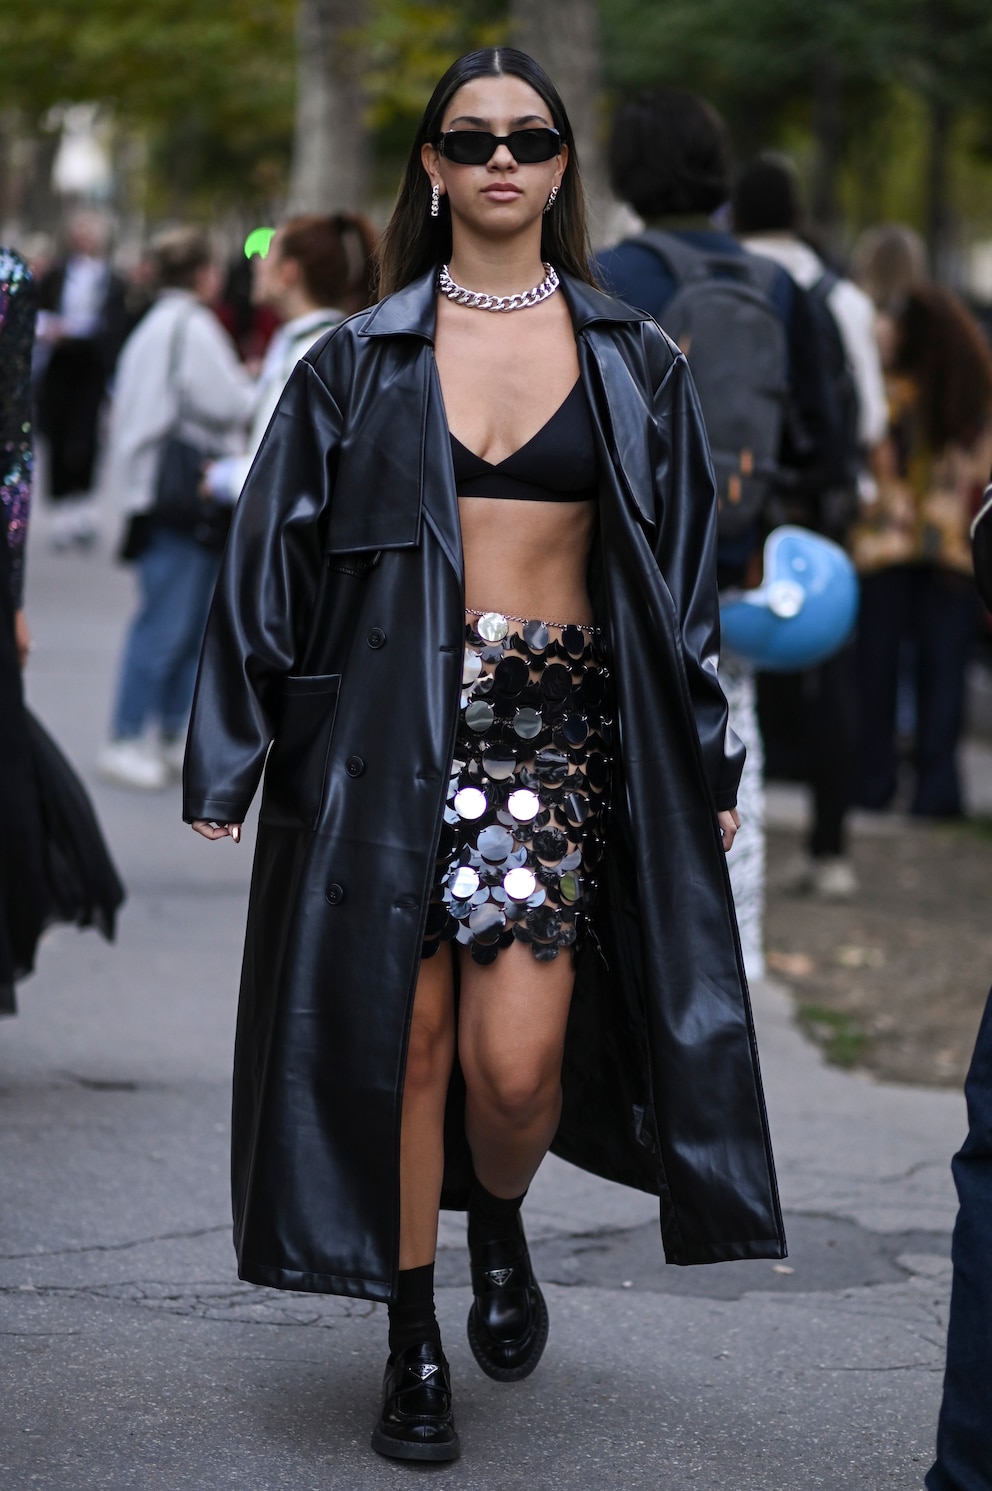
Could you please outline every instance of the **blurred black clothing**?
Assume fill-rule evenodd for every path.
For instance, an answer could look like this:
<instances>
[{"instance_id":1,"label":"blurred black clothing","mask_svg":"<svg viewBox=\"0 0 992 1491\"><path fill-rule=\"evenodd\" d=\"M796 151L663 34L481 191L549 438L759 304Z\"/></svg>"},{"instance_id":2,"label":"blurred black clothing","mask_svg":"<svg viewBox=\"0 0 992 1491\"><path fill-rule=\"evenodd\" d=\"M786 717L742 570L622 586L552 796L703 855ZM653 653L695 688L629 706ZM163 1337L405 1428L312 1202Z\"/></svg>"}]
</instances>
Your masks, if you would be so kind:
<instances>
[{"instance_id":1,"label":"blurred black clothing","mask_svg":"<svg viewBox=\"0 0 992 1491\"><path fill-rule=\"evenodd\" d=\"M114 937L116 913L125 897L83 785L44 729L24 706L21 672L15 644L14 619L7 546L0 542L0 1015L16 1013L15 982L33 970L38 941L46 927L57 921L97 927L109 941Z\"/></svg>"},{"instance_id":2,"label":"blurred black clothing","mask_svg":"<svg viewBox=\"0 0 992 1491\"><path fill-rule=\"evenodd\" d=\"M125 281L107 268L96 325L90 336L67 335L53 344L38 379L36 398L39 429L48 437L50 452L49 496L54 500L86 493L91 489L97 450L99 416L116 360L129 328ZM38 280L39 309L57 316L60 312L68 267L64 262Z\"/></svg>"},{"instance_id":3,"label":"blurred black clothing","mask_svg":"<svg viewBox=\"0 0 992 1491\"><path fill-rule=\"evenodd\" d=\"M809 783L813 796L813 817L807 848L814 859L844 856L847 852L845 822L852 797L857 730L856 655L853 642L818 667L798 673L758 675L757 690L759 720L765 745L766 777Z\"/></svg>"},{"instance_id":4,"label":"blurred black clothing","mask_svg":"<svg viewBox=\"0 0 992 1491\"><path fill-rule=\"evenodd\" d=\"M923 817L954 818L964 811L957 756L964 718L967 665L982 613L972 577L933 565L893 565L862 578L858 639L859 737L856 800L863 807L878 811L890 806L898 785L896 736L898 679L904 643L913 647L916 702L916 784L910 811Z\"/></svg>"}]
</instances>

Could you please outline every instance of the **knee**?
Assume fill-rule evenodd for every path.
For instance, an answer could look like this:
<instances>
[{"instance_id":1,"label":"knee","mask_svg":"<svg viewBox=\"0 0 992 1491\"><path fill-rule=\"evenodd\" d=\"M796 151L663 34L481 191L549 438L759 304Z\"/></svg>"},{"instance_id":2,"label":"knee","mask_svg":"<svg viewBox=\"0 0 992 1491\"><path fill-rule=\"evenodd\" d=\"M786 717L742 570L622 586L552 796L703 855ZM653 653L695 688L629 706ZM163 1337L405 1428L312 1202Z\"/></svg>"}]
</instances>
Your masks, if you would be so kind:
<instances>
[{"instance_id":1,"label":"knee","mask_svg":"<svg viewBox=\"0 0 992 1491\"><path fill-rule=\"evenodd\" d=\"M448 1024L443 1019L419 1017L415 1012L410 1031L406 1067L406 1090L433 1090L440 1084L446 1084L450 1071L452 1044L452 1033Z\"/></svg>"},{"instance_id":2,"label":"knee","mask_svg":"<svg viewBox=\"0 0 992 1491\"><path fill-rule=\"evenodd\" d=\"M514 1127L525 1128L546 1117L548 1111L556 1107L560 1098L560 1062L535 1059L503 1064L482 1062L474 1074L473 1093L501 1123Z\"/></svg>"}]
</instances>

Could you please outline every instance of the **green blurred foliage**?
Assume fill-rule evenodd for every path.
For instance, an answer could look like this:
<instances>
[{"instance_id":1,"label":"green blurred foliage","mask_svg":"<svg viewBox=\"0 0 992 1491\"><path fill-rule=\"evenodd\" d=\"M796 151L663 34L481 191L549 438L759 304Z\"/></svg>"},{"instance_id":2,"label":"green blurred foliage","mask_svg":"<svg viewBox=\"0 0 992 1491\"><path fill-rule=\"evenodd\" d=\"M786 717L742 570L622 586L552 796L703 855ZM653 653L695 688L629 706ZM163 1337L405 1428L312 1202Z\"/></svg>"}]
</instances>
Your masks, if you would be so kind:
<instances>
[{"instance_id":1,"label":"green blurred foliage","mask_svg":"<svg viewBox=\"0 0 992 1491\"><path fill-rule=\"evenodd\" d=\"M894 214L926 226L943 173L943 189L961 217L992 221L992 7L987 0L601 0L604 74L610 100L659 81L693 88L713 100L727 118L742 155L775 143L793 149L810 180L830 178L826 195L852 224ZM35 125L54 105L76 101L106 102L123 126L140 132L149 145L151 210L273 202L284 189L293 140L295 0L35 0L32 5L0 9L0 106ZM388 193L427 97L452 58L471 48L509 40L509 0L372 0L372 19L361 36L371 125L376 134L377 192ZM556 0L563 24L567 24L568 0Z\"/></svg>"},{"instance_id":2,"label":"green blurred foliage","mask_svg":"<svg viewBox=\"0 0 992 1491\"><path fill-rule=\"evenodd\" d=\"M161 208L202 195L234 201L271 195L273 183L285 178L293 129L295 0L35 0L32 5L0 9L0 100L33 124L59 103L81 101L107 103L119 121L142 131L150 146L153 186Z\"/></svg>"},{"instance_id":3,"label":"green blurred foliage","mask_svg":"<svg viewBox=\"0 0 992 1491\"><path fill-rule=\"evenodd\" d=\"M366 81L370 102L370 120L375 127L387 129L399 121L406 131L410 123L418 122L436 83L453 60L471 49L505 43L508 26L507 0L457 0L453 3L431 5L403 0L373 0L373 16L363 38L367 64Z\"/></svg>"},{"instance_id":4,"label":"green blurred foliage","mask_svg":"<svg viewBox=\"0 0 992 1491\"><path fill-rule=\"evenodd\" d=\"M925 227L936 209L931 198L942 170L948 178L940 185L960 216L992 222L992 10L989 0L763 0L602 0L605 74L613 98L658 82L687 87L709 97L726 117L741 156L772 145L789 145L813 176L817 156L832 155L827 167L846 217L858 224L894 214ZM937 119L941 131L936 162L932 156ZM984 201L975 195L975 184L985 181Z\"/></svg>"}]
</instances>

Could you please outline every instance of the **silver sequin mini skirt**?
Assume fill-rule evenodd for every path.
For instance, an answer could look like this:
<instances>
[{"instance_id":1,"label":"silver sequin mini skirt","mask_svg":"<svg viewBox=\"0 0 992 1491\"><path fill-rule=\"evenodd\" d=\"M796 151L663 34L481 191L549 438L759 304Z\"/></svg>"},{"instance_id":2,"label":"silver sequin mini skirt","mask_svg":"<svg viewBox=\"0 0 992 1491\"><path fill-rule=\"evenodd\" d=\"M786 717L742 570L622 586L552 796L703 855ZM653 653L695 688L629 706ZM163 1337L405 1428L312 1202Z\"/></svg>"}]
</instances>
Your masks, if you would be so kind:
<instances>
[{"instance_id":1,"label":"silver sequin mini skirt","mask_svg":"<svg viewBox=\"0 0 992 1491\"><path fill-rule=\"evenodd\" d=\"M580 942L593 900L608 810L613 719L611 684L601 636L597 629L507 618L488 612L466 626L461 711L423 948L425 958L451 940L468 947L475 962L488 965L515 940L527 944L536 960L547 961Z\"/></svg>"}]
</instances>

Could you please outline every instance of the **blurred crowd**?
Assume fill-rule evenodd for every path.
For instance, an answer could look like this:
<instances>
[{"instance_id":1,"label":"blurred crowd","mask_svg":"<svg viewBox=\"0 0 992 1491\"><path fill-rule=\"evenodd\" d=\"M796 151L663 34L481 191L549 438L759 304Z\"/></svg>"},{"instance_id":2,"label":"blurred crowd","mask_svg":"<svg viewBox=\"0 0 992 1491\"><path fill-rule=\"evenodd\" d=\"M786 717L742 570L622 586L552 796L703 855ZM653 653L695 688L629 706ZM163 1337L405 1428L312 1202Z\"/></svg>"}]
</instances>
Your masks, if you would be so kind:
<instances>
[{"instance_id":1,"label":"blurred crowd","mask_svg":"<svg viewBox=\"0 0 992 1491\"><path fill-rule=\"evenodd\" d=\"M735 726L750 750L732 871L748 966L759 975L764 884L763 780L772 775L811 786L811 827L804 855L774 872L793 891L838 898L857 894L845 829L852 806L945 818L965 812L959 769L968 666L988 632L972 578L968 531L992 466L992 355L980 325L962 299L931 280L920 236L904 225L879 225L862 234L844 261L825 245L806 217L798 173L787 157L769 153L735 166L725 126L712 108L689 93L656 88L620 106L609 147L613 192L638 215L644 229L593 255L602 286L654 316L683 346L699 385L722 495L718 582L726 595L760 583L764 538L786 521L828 536L848 551L860 574L860 617L854 639L826 662L799 673L765 672L758 661L726 651L721 667ZM45 540L60 552L93 549L101 529L120 558L134 566L139 601L124 642L100 773L116 785L141 790L165 789L180 770L200 639L230 513L282 388L299 357L340 319L375 299L375 232L355 213L295 215L223 264L209 235L194 227L169 228L126 270L113 261L111 221L87 210L70 217L57 247L44 239L23 245L38 295L30 394L42 475L37 494ZM729 409L745 428L741 437L723 435ZM707 301L724 331L705 330ZM775 389L751 387L761 366ZM760 512L750 513L747 493L761 492ZM753 316L736 313L750 296Z\"/></svg>"}]
</instances>

